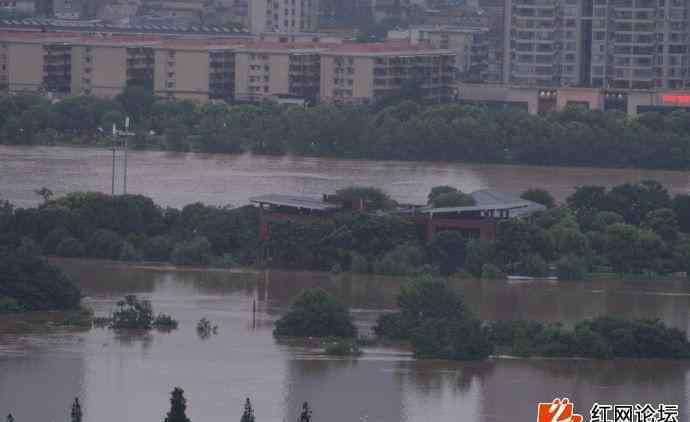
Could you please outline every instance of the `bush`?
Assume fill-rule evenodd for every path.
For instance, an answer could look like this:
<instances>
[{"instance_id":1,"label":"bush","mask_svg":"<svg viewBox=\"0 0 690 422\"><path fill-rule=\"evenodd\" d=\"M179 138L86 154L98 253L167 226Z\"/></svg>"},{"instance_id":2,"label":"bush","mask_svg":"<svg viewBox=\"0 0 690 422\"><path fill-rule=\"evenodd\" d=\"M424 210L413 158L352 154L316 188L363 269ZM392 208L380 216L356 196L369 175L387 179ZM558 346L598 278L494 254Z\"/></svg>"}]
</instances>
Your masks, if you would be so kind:
<instances>
[{"instance_id":1,"label":"bush","mask_svg":"<svg viewBox=\"0 0 690 422\"><path fill-rule=\"evenodd\" d=\"M573 255L567 255L558 260L556 267L557 276L561 280L583 280L587 275L587 267L586 263L583 259Z\"/></svg>"},{"instance_id":2,"label":"bush","mask_svg":"<svg viewBox=\"0 0 690 422\"><path fill-rule=\"evenodd\" d=\"M350 271L354 273L369 273L369 263L365 257L355 252L351 252L351 258Z\"/></svg>"},{"instance_id":3,"label":"bush","mask_svg":"<svg viewBox=\"0 0 690 422\"><path fill-rule=\"evenodd\" d=\"M160 313L156 317L152 322L152 326L160 330L173 330L178 328L178 322L169 315Z\"/></svg>"},{"instance_id":4,"label":"bush","mask_svg":"<svg viewBox=\"0 0 690 422\"><path fill-rule=\"evenodd\" d=\"M502 272L500 268L495 265L491 264L484 264L482 267L481 278L487 280L501 280L506 278L506 274Z\"/></svg>"},{"instance_id":5,"label":"bush","mask_svg":"<svg viewBox=\"0 0 690 422\"><path fill-rule=\"evenodd\" d=\"M119 259L123 261L141 261L141 255L129 241L124 241L120 253Z\"/></svg>"},{"instance_id":6,"label":"bush","mask_svg":"<svg viewBox=\"0 0 690 422\"><path fill-rule=\"evenodd\" d=\"M103 229L98 229L89 238L86 246L89 256L96 258L111 259L119 259L123 244L123 240L121 236L111 230Z\"/></svg>"},{"instance_id":7,"label":"bush","mask_svg":"<svg viewBox=\"0 0 690 422\"><path fill-rule=\"evenodd\" d=\"M169 236L161 235L148 238L143 243L143 256L145 260L165 262L170 260L172 252L175 246L175 241Z\"/></svg>"},{"instance_id":8,"label":"bush","mask_svg":"<svg viewBox=\"0 0 690 422\"><path fill-rule=\"evenodd\" d=\"M20 245L13 248L0 248L0 298L3 298L4 307L11 309L20 308L27 311L38 310L66 310L79 308L81 293L78 287L58 268L48 263L39 253L39 249L35 242L24 239Z\"/></svg>"},{"instance_id":9,"label":"bush","mask_svg":"<svg viewBox=\"0 0 690 422\"><path fill-rule=\"evenodd\" d=\"M211 264L212 267L219 268L233 268L238 266L238 262L232 255L228 254L223 255L218 257L213 257Z\"/></svg>"},{"instance_id":10,"label":"bush","mask_svg":"<svg viewBox=\"0 0 690 422\"><path fill-rule=\"evenodd\" d=\"M345 339L336 339L331 341L326 344L325 351L325 355L342 356L358 356L362 354L362 352L357 341Z\"/></svg>"},{"instance_id":11,"label":"bush","mask_svg":"<svg viewBox=\"0 0 690 422\"><path fill-rule=\"evenodd\" d=\"M278 320L275 325L274 336L314 337L355 337L356 329L352 321L348 308L337 299L321 289L305 290L292 304L288 313Z\"/></svg>"},{"instance_id":12,"label":"bush","mask_svg":"<svg viewBox=\"0 0 690 422\"><path fill-rule=\"evenodd\" d=\"M74 238L68 237L59 242L55 250L55 255L62 257L84 257L86 254L86 250L82 242Z\"/></svg>"},{"instance_id":13,"label":"bush","mask_svg":"<svg viewBox=\"0 0 690 422\"><path fill-rule=\"evenodd\" d=\"M201 266L210 264L212 258L210 242L204 237L197 237L189 241L177 243L171 255L173 262L177 265L197 265Z\"/></svg>"},{"instance_id":14,"label":"bush","mask_svg":"<svg viewBox=\"0 0 690 422\"><path fill-rule=\"evenodd\" d=\"M373 267L374 273L379 274L399 276L416 274L419 270L419 268L423 263L423 254L419 247L413 244L407 243L398 246L394 249L386 254L380 259L374 262Z\"/></svg>"},{"instance_id":15,"label":"bush","mask_svg":"<svg viewBox=\"0 0 690 422\"><path fill-rule=\"evenodd\" d=\"M60 227L52 230L44 237L42 245L43 253L47 255L52 255L57 254L57 247L62 240L72 237L70 233L67 229Z\"/></svg>"},{"instance_id":16,"label":"bush","mask_svg":"<svg viewBox=\"0 0 690 422\"><path fill-rule=\"evenodd\" d=\"M537 188L532 188L527 190L520 195L520 198L538 203L545 206L547 208L553 208L555 205L555 200L553 196L547 191L543 189Z\"/></svg>"},{"instance_id":17,"label":"bush","mask_svg":"<svg viewBox=\"0 0 690 422\"><path fill-rule=\"evenodd\" d=\"M140 300L134 295L128 295L122 300L117 302L117 310L113 313L111 326L115 329L142 329L147 330L151 328L153 324L154 318L153 308L149 300Z\"/></svg>"},{"instance_id":18,"label":"bush","mask_svg":"<svg viewBox=\"0 0 690 422\"><path fill-rule=\"evenodd\" d=\"M0 314L7 313L20 312L25 310L19 303L16 299L8 297L0 296Z\"/></svg>"},{"instance_id":19,"label":"bush","mask_svg":"<svg viewBox=\"0 0 690 422\"><path fill-rule=\"evenodd\" d=\"M362 200L366 203L367 209L378 210L378 209L385 210L394 208L397 204L390 196L380 189L372 187L353 186L337 190L336 195L340 200L354 204L361 200Z\"/></svg>"},{"instance_id":20,"label":"bush","mask_svg":"<svg viewBox=\"0 0 690 422\"><path fill-rule=\"evenodd\" d=\"M429 242L427 248L432 263L438 265L441 275L449 275L456 272L465 259L465 248L467 241L459 231L449 230L437 232Z\"/></svg>"}]
</instances>

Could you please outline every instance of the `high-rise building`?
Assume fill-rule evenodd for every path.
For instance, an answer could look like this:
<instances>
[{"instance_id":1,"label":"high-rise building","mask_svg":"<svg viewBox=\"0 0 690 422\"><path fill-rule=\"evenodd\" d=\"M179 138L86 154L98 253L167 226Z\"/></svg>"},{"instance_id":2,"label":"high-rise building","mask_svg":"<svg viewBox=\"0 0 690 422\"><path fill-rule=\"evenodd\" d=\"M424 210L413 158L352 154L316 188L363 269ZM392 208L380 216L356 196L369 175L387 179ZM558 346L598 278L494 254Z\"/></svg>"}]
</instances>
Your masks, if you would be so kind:
<instances>
[{"instance_id":1,"label":"high-rise building","mask_svg":"<svg viewBox=\"0 0 690 422\"><path fill-rule=\"evenodd\" d=\"M556 86L573 86L581 83L582 38L579 36L583 22L581 0L507 0L505 17L506 27L510 28L505 39L504 78L507 83L519 85Z\"/></svg>"},{"instance_id":2,"label":"high-rise building","mask_svg":"<svg viewBox=\"0 0 690 422\"><path fill-rule=\"evenodd\" d=\"M319 0L251 0L249 4L250 30L252 33L257 34L264 32L311 32L316 31L318 23L319 9Z\"/></svg>"},{"instance_id":3,"label":"high-rise building","mask_svg":"<svg viewBox=\"0 0 690 422\"><path fill-rule=\"evenodd\" d=\"M505 38L506 50L504 65L504 82L517 85L552 87L563 86L587 86L626 90L682 89L690 86L689 62L690 0L508 0L505 18L508 32Z\"/></svg>"},{"instance_id":4,"label":"high-rise building","mask_svg":"<svg viewBox=\"0 0 690 422\"><path fill-rule=\"evenodd\" d=\"M31 14L37 11L37 6L35 0L0 0L0 11L12 13Z\"/></svg>"},{"instance_id":5,"label":"high-rise building","mask_svg":"<svg viewBox=\"0 0 690 422\"><path fill-rule=\"evenodd\" d=\"M591 54L586 57L590 62L585 81L593 86L620 89L652 89L656 88L677 89L688 87L688 33L690 29L689 0L585 0L585 10L591 10L591 26L583 36L591 40Z\"/></svg>"}]
</instances>

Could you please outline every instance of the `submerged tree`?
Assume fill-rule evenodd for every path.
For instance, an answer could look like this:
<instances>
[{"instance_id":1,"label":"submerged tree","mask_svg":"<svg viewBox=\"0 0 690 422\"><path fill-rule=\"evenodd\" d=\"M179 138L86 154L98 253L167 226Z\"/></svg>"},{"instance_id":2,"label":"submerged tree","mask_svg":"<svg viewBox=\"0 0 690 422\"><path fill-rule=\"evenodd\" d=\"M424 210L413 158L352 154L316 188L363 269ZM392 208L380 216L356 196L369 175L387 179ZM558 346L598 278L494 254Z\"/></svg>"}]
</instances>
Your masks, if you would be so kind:
<instances>
[{"instance_id":1,"label":"submerged tree","mask_svg":"<svg viewBox=\"0 0 690 422\"><path fill-rule=\"evenodd\" d=\"M241 422L255 422L255 418L253 409L249 398L247 398L245 403L244 410L241 420Z\"/></svg>"},{"instance_id":2,"label":"submerged tree","mask_svg":"<svg viewBox=\"0 0 690 422\"><path fill-rule=\"evenodd\" d=\"M302 408L302 413L301 411L299 422L311 422L312 411L311 410L309 406L308 402L304 402Z\"/></svg>"},{"instance_id":3,"label":"submerged tree","mask_svg":"<svg viewBox=\"0 0 690 422\"><path fill-rule=\"evenodd\" d=\"M81 422L83 413L78 398L75 398L75 399L72 405L71 412L71 422Z\"/></svg>"},{"instance_id":4,"label":"submerged tree","mask_svg":"<svg viewBox=\"0 0 690 422\"><path fill-rule=\"evenodd\" d=\"M171 394L170 404L171 402L171 408L166 417L164 422L192 422L186 415L186 400L184 397L184 392L180 387L175 387Z\"/></svg>"}]
</instances>

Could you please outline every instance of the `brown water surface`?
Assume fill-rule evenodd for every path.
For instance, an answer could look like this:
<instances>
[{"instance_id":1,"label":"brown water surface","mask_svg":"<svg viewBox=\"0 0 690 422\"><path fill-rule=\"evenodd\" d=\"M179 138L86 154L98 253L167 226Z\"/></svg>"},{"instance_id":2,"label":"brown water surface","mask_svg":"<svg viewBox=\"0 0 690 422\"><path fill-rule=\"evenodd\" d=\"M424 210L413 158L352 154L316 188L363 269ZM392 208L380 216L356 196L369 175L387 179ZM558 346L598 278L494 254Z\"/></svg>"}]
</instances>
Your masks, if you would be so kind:
<instances>
[{"instance_id":1,"label":"brown water surface","mask_svg":"<svg viewBox=\"0 0 690 422\"><path fill-rule=\"evenodd\" d=\"M304 272L177 270L172 268L138 267L97 261L59 260L59 264L79 282L87 296L84 302L100 314L108 314L117 299L130 292L152 300L155 310L171 314L181 322L178 331L159 333L117 335L103 328L86 331L54 328L18 333L16 325L0 318L0 415L12 411L17 421L44 422L66 420L72 397L80 396L89 422L161 421L168 406L168 392L177 384L185 389L193 422L239 420L245 397L252 397L259 422L295 421L301 401L309 401L313 405L315 422L398 421L479 422L534 421L536 403L565 395L575 402L579 412L587 414L593 402L608 403L662 402L680 404L683 421L688 419L690 362L647 360L604 361L552 359L492 359L482 362L414 361L407 351L394 348L367 348L359 359L338 359L325 356L320 350L298 343L277 342L272 336L272 323L303 288L321 286L349 303L361 331L368 331L380 313L393 308L402 279ZM457 281L454 286L463 291L470 307L485 319L534 319L568 323L598 315L660 318L669 324L688 329L690 285L681 281L657 281L611 280L586 282L505 282ZM205 316L219 325L219 334L203 340L195 332L196 321ZM257 301L256 321L252 317L252 302Z\"/></svg>"},{"instance_id":2,"label":"brown water surface","mask_svg":"<svg viewBox=\"0 0 690 422\"><path fill-rule=\"evenodd\" d=\"M251 196L272 193L318 196L352 184L377 186L386 190L398 201L410 203L424 203L432 186L453 185L467 192L488 188L519 193L530 187L545 187L561 200L571 193L574 186L594 184L607 186L650 178L660 181L674 193L690 191L690 172L623 169L610 169L481 164L351 160L317 158L211 154L174 153L151 151L129 151L128 192L149 195L162 205L179 207L197 201L217 205L244 205ZM45 186L57 194L81 190L111 192L111 154L107 149L55 147L20 147L0 145L0 197L22 206L36 205L40 199L32 190Z\"/></svg>"}]
</instances>

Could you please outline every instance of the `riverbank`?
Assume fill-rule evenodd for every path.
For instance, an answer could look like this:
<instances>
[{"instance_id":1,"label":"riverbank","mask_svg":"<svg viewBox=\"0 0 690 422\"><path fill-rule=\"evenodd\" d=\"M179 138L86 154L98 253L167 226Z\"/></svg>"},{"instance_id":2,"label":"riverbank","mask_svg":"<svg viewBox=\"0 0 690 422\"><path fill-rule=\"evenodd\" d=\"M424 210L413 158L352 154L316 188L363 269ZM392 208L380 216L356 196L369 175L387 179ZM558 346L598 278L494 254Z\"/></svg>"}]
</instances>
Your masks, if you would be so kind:
<instances>
[{"instance_id":1,"label":"riverbank","mask_svg":"<svg viewBox=\"0 0 690 422\"><path fill-rule=\"evenodd\" d=\"M690 120L685 112L675 112L668 115L650 113L631 118L623 113L594 111L574 108L541 116L533 116L516 109L495 109L454 104L425 107L408 100L384 107L319 105L309 108L262 105L198 105L188 102L161 101L148 92L133 88L114 99L102 99L91 97L71 97L55 103L33 96L16 96L0 98L0 109L5 110L0 119L0 140L6 144L60 144L69 143L96 144L107 138L113 124L121 125L127 115L134 123L130 146L134 149L161 148L172 151L196 151L218 153L239 153L244 151L272 155L293 154L303 156L322 157L475 162L482 163L510 163L625 168L690 169L690 156L675 151L688 151L687 128Z\"/></svg>"}]
</instances>

